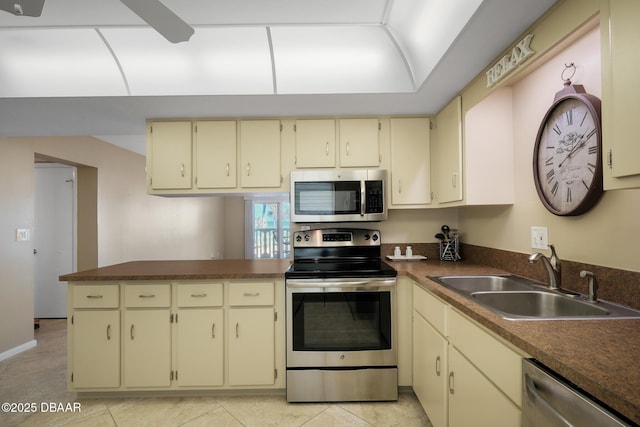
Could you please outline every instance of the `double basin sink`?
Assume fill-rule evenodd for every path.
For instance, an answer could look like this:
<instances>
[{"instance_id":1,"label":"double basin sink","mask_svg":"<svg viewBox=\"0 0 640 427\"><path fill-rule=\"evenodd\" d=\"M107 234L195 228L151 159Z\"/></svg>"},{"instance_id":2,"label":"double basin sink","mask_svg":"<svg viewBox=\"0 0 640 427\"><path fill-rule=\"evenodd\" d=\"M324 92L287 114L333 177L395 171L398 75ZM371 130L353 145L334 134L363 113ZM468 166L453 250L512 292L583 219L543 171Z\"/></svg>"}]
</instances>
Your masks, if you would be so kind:
<instances>
[{"instance_id":1,"label":"double basin sink","mask_svg":"<svg viewBox=\"0 0 640 427\"><path fill-rule=\"evenodd\" d=\"M605 301L589 302L586 297L576 293L564 291L553 291L540 283L515 275L499 275L428 276L428 278L456 292L481 305L506 319L515 320L571 320L578 319L593 320L616 319L640 319L640 312L626 307Z\"/></svg>"}]
</instances>

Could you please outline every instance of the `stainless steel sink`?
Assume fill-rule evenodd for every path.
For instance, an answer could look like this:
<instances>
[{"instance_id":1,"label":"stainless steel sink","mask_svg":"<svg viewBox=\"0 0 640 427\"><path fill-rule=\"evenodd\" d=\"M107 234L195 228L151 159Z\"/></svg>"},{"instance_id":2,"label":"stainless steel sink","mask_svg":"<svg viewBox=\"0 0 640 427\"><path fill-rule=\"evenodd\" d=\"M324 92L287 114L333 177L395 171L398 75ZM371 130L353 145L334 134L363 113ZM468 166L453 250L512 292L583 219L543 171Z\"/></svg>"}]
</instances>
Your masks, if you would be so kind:
<instances>
[{"instance_id":1,"label":"stainless steel sink","mask_svg":"<svg viewBox=\"0 0 640 427\"><path fill-rule=\"evenodd\" d=\"M506 319L515 320L567 320L640 319L640 311L604 301L588 302L585 297L574 293L567 294L550 290L537 282L515 275L470 275L468 276L427 276L431 279L481 305Z\"/></svg>"},{"instance_id":2,"label":"stainless steel sink","mask_svg":"<svg viewBox=\"0 0 640 427\"><path fill-rule=\"evenodd\" d=\"M529 280L513 275L462 275L458 276L429 276L430 278L447 287L462 293L469 294L474 292L485 291L531 291L535 289Z\"/></svg>"}]
</instances>

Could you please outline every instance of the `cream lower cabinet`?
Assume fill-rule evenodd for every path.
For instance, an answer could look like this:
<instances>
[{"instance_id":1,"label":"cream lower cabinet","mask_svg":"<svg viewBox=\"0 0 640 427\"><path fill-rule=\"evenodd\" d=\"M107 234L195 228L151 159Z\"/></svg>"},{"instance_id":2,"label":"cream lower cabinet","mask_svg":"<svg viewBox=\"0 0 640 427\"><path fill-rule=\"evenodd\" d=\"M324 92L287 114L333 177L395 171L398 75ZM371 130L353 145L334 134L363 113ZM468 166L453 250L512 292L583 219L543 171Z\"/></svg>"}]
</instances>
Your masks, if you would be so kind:
<instances>
[{"instance_id":1,"label":"cream lower cabinet","mask_svg":"<svg viewBox=\"0 0 640 427\"><path fill-rule=\"evenodd\" d=\"M414 285L414 333L413 388L434 427L493 426L499 425L507 427L520 425L521 411L521 358L527 356L516 351L462 314L417 285Z\"/></svg>"},{"instance_id":2,"label":"cream lower cabinet","mask_svg":"<svg viewBox=\"0 0 640 427\"><path fill-rule=\"evenodd\" d=\"M227 316L228 350L228 381L231 386L273 385L277 375L275 361L275 338L274 283L249 282L242 284L235 284L229 291L229 308Z\"/></svg>"},{"instance_id":3,"label":"cream lower cabinet","mask_svg":"<svg viewBox=\"0 0 640 427\"><path fill-rule=\"evenodd\" d=\"M84 282L70 282L68 297L68 387L70 391L87 392L160 391L240 389L281 389L285 387L284 375L277 375L285 370L284 285L284 280L267 281L253 280L218 282L194 280L177 282L166 281L88 284Z\"/></svg>"},{"instance_id":4,"label":"cream lower cabinet","mask_svg":"<svg viewBox=\"0 0 640 427\"><path fill-rule=\"evenodd\" d=\"M74 339L67 339L68 369L68 387L81 390L87 388L99 387L104 388L117 388L121 385L120 356L121 346L120 333L119 286L105 283L88 286L75 286L70 288L68 295L68 306L70 310L68 317L68 335Z\"/></svg>"},{"instance_id":5,"label":"cream lower cabinet","mask_svg":"<svg viewBox=\"0 0 640 427\"><path fill-rule=\"evenodd\" d=\"M116 310L104 310L102 311L78 311L74 314L72 327L75 340L75 344L72 349L73 367L71 380L75 388L98 387L120 387L120 312Z\"/></svg>"}]
</instances>

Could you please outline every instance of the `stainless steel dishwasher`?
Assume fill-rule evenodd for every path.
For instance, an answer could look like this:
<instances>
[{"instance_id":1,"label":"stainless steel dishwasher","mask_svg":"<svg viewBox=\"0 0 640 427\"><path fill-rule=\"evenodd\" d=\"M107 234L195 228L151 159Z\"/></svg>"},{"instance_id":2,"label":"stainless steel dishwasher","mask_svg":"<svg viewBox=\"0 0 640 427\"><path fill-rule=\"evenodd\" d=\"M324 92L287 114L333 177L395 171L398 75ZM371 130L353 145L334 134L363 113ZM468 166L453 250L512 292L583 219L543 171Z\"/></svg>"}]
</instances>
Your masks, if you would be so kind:
<instances>
[{"instance_id":1,"label":"stainless steel dishwasher","mask_svg":"<svg viewBox=\"0 0 640 427\"><path fill-rule=\"evenodd\" d=\"M622 417L613 413L550 370L533 359L523 359L523 388L522 411L522 427L581 427L636 426L632 422L623 420Z\"/></svg>"}]
</instances>

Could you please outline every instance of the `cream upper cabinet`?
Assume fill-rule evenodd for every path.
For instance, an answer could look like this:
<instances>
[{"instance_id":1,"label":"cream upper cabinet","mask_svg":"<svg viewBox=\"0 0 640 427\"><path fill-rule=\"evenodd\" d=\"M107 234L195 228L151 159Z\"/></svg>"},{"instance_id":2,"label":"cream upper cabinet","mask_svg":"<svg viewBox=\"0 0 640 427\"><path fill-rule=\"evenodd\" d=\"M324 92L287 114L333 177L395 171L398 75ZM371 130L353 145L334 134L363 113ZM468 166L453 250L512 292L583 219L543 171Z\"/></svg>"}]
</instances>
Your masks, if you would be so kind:
<instances>
[{"instance_id":1,"label":"cream upper cabinet","mask_svg":"<svg viewBox=\"0 0 640 427\"><path fill-rule=\"evenodd\" d=\"M640 188L640 145L637 140L637 108L640 91L637 84L637 71L640 66L640 28L637 24L637 19L640 14L640 3L636 0L601 0L601 12L602 82L603 166L604 190L623 188Z\"/></svg>"},{"instance_id":2,"label":"cream upper cabinet","mask_svg":"<svg viewBox=\"0 0 640 427\"><path fill-rule=\"evenodd\" d=\"M320 167L335 167L336 163L336 155L335 151L336 141L336 135L335 120L331 119L316 119L312 120L296 120L295 125L295 141L296 159L295 163L297 168Z\"/></svg>"},{"instance_id":3,"label":"cream upper cabinet","mask_svg":"<svg viewBox=\"0 0 640 427\"><path fill-rule=\"evenodd\" d=\"M468 110L464 117L464 171L463 176L465 205L501 205L512 204L514 199L514 154L513 143L514 139L513 120L512 91L511 87L505 87L494 90L491 94Z\"/></svg>"},{"instance_id":4,"label":"cream upper cabinet","mask_svg":"<svg viewBox=\"0 0 640 427\"><path fill-rule=\"evenodd\" d=\"M432 170L434 199L438 204L461 201L463 197L462 180L462 122L461 97L457 96L442 110L438 114L435 119L435 127L432 156Z\"/></svg>"},{"instance_id":5,"label":"cream upper cabinet","mask_svg":"<svg viewBox=\"0 0 640 427\"><path fill-rule=\"evenodd\" d=\"M236 121L200 121L195 123L194 142L195 166L195 187L203 189L228 188L236 188L237 162L237 148Z\"/></svg>"},{"instance_id":6,"label":"cream upper cabinet","mask_svg":"<svg viewBox=\"0 0 640 427\"><path fill-rule=\"evenodd\" d=\"M191 121L183 121L161 122L148 122L148 138L147 151L149 160L147 164L150 188L155 190L172 189L190 189L192 185L192 126Z\"/></svg>"},{"instance_id":7,"label":"cream upper cabinet","mask_svg":"<svg viewBox=\"0 0 640 427\"><path fill-rule=\"evenodd\" d=\"M391 207L417 207L428 205L431 201L430 170L430 120L426 118L392 118L390 122L391 156Z\"/></svg>"},{"instance_id":8,"label":"cream upper cabinet","mask_svg":"<svg viewBox=\"0 0 640 427\"><path fill-rule=\"evenodd\" d=\"M281 134L281 125L279 120L255 120L253 121L240 121L240 183L243 188L277 188L281 186L281 152L280 148Z\"/></svg>"},{"instance_id":9,"label":"cream upper cabinet","mask_svg":"<svg viewBox=\"0 0 640 427\"><path fill-rule=\"evenodd\" d=\"M361 119L339 119L339 126L340 158L340 166L345 167L378 167L380 163L380 144L379 137L380 127L378 118L365 118Z\"/></svg>"}]
</instances>

